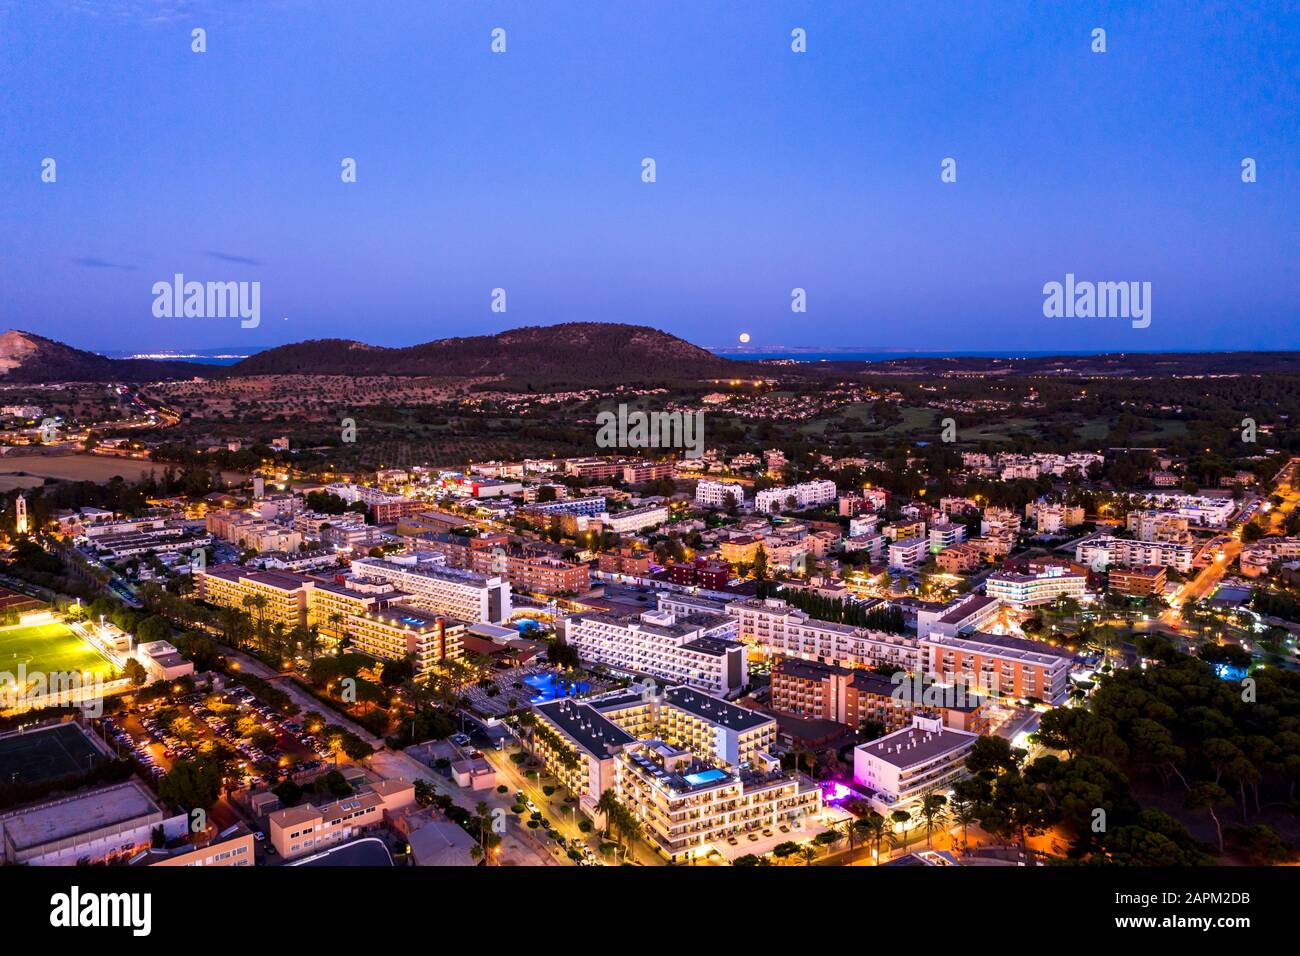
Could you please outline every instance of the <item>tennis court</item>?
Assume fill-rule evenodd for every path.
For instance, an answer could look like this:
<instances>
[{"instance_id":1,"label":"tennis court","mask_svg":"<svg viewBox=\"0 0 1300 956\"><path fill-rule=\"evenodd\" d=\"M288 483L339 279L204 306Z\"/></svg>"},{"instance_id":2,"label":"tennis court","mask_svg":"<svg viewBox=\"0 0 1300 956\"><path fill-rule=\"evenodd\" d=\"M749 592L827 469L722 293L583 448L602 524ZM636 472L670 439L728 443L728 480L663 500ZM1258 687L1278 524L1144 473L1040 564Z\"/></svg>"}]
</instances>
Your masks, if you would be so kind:
<instances>
[{"instance_id":1,"label":"tennis court","mask_svg":"<svg viewBox=\"0 0 1300 956\"><path fill-rule=\"evenodd\" d=\"M68 774L88 770L103 755L90 741L75 723L67 722L62 724L0 738L0 782L38 783Z\"/></svg>"}]
</instances>

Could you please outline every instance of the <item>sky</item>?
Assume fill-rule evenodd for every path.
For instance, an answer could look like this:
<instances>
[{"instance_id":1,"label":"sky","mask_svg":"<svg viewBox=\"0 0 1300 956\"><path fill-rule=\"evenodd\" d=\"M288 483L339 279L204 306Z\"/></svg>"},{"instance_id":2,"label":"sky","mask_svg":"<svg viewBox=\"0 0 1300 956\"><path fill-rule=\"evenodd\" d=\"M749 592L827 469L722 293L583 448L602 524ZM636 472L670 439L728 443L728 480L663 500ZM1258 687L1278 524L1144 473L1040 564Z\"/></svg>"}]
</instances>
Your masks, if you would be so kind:
<instances>
[{"instance_id":1,"label":"sky","mask_svg":"<svg viewBox=\"0 0 1300 956\"><path fill-rule=\"evenodd\" d=\"M333 336L390 346L574 320L649 324L707 347L804 348L879 350L1114 350L1300 348L1300 6L1293 2L879 2L875 0L628 0L0 0L0 323L96 350L248 348ZM260 325L244 329L237 318L155 316L153 285L180 273L189 281L260 282ZM1076 280L1151 282L1150 326L1136 329L1127 318L1045 317L1044 284ZM805 289L806 313L792 312L792 289ZM1242 182L1242 159L1254 159L1257 182ZM342 182L343 159L356 160L356 182ZM956 182L941 181L941 163L956 160ZM505 30L505 53L492 52L492 30ZM194 28L206 31L206 52L192 51ZM806 53L793 51L793 30L806 31ZM655 160L655 182L643 182L643 159ZM493 289L505 289L505 312L493 311ZM1105 29L1105 53L1093 52L1095 28ZM45 159L54 159L55 182L42 181Z\"/></svg>"}]
</instances>

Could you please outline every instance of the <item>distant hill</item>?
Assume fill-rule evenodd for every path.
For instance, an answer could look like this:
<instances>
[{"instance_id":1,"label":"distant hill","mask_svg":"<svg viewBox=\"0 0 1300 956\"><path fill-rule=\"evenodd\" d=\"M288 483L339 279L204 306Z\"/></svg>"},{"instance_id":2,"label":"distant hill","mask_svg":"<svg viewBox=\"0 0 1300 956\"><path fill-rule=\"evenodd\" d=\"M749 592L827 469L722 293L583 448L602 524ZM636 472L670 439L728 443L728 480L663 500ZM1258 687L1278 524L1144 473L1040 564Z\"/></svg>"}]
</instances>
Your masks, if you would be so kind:
<instances>
[{"instance_id":1,"label":"distant hill","mask_svg":"<svg viewBox=\"0 0 1300 956\"><path fill-rule=\"evenodd\" d=\"M988 357L916 357L875 361L834 361L817 363L820 370L834 374L854 373L923 376L945 375L992 376L1023 375L1073 377L1109 376L1118 377L1157 377L1202 375L1300 374L1300 351L1271 352L1125 353L1008 358Z\"/></svg>"},{"instance_id":2,"label":"distant hill","mask_svg":"<svg viewBox=\"0 0 1300 956\"><path fill-rule=\"evenodd\" d=\"M305 374L435 376L505 376L510 385L554 388L568 386L578 388L615 383L675 382L752 374L752 366L719 357L680 338L648 327L611 323L568 323L551 326L518 328L494 335L443 339L404 348L383 348L349 340L329 339L308 341L267 350L252 356L228 368L234 375Z\"/></svg>"},{"instance_id":3,"label":"distant hill","mask_svg":"<svg viewBox=\"0 0 1300 956\"><path fill-rule=\"evenodd\" d=\"M0 382L30 384L70 381L118 382L128 383L152 381L171 378L188 378L212 373L213 369L187 362L137 359L114 360L91 352L79 350L36 334L18 330L10 330L0 335Z\"/></svg>"}]
</instances>

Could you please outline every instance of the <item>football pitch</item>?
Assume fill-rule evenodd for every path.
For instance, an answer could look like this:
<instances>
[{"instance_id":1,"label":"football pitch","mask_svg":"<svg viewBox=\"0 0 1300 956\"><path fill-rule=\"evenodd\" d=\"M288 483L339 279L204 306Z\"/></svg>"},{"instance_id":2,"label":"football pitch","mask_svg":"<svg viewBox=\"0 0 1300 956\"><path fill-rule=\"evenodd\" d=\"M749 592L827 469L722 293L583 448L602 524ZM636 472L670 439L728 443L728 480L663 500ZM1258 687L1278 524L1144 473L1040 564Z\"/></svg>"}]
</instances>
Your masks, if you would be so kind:
<instances>
[{"instance_id":1,"label":"football pitch","mask_svg":"<svg viewBox=\"0 0 1300 956\"><path fill-rule=\"evenodd\" d=\"M114 669L108 660L63 624L54 623L0 630L0 675L6 672L16 677L20 663L26 665L27 674L37 671L47 675L72 672L90 672L108 676ZM1 675L0 682L8 682Z\"/></svg>"},{"instance_id":2,"label":"football pitch","mask_svg":"<svg viewBox=\"0 0 1300 956\"><path fill-rule=\"evenodd\" d=\"M74 772L84 772L97 762L94 758L103 759L102 755L74 723L65 723L53 727L0 737L0 782L38 783Z\"/></svg>"}]
</instances>

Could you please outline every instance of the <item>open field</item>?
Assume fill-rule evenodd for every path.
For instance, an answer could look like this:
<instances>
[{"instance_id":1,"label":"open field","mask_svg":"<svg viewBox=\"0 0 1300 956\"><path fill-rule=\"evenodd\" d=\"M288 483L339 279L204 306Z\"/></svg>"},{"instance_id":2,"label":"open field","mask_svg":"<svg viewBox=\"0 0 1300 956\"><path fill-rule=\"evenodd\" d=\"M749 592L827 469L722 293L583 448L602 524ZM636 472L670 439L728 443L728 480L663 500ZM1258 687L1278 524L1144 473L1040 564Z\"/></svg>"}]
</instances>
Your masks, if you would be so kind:
<instances>
[{"instance_id":1,"label":"open field","mask_svg":"<svg viewBox=\"0 0 1300 956\"><path fill-rule=\"evenodd\" d=\"M103 756L74 723L65 723L56 726L0 738L0 781L7 782L39 783L69 774L89 769L94 760Z\"/></svg>"},{"instance_id":2,"label":"open field","mask_svg":"<svg viewBox=\"0 0 1300 956\"><path fill-rule=\"evenodd\" d=\"M0 474L0 494L18 489L28 489L42 486L45 482L45 478L8 474Z\"/></svg>"},{"instance_id":3,"label":"open field","mask_svg":"<svg viewBox=\"0 0 1300 956\"><path fill-rule=\"evenodd\" d=\"M19 664L25 664L29 674L36 671L47 674L89 671L107 676L114 668L98 651L83 641L62 623L0 629L0 673L16 674Z\"/></svg>"},{"instance_id":4,"label":"open field","mask_svg":"<svg viewBox=\"0 0 1300 956\"><path fill-rule=\"evenodd\" d=\"M61 455L25 455L11 454L0 458L0 482L11 480L3 476L19 474L75 481L107 482L117 475L130 482L138 481L152 472L160 477L167 466L165 463L87 454ZM240 484L248 478L239 472L227 471L222 473L227 484Z\"/></svg>"}]
</instances>

